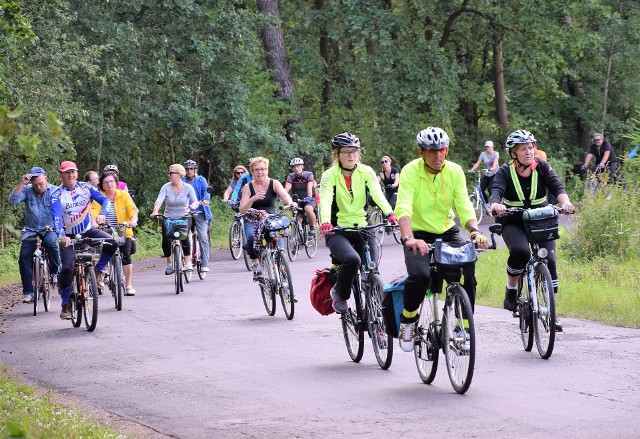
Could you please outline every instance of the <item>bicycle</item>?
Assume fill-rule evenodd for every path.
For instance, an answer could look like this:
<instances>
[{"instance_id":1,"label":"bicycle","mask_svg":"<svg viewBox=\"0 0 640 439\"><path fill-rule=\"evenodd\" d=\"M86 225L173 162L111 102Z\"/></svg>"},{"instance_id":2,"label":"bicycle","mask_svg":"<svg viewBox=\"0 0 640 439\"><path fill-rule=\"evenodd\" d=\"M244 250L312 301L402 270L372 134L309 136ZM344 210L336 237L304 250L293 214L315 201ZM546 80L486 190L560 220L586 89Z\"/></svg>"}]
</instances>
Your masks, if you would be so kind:
<instances>
[{"instance_id":1,"label":"bicycle","mask_svg":"<svg viewBox=\"0 0 640 439\"><path fill-rule=\"evenodd\" d=\"M459 394L464 394L471 385L474 370L476 347L475 327L472 308L468 295L460 283L463 264L475 263L477 255L473 242L468 242L462 247L450 247L439 239L433 244L429 244L431 287L426 291L425 298L420 308L416 329L414 352L417 369L420 377L425 384L430 384L436 376L440 349L444 355L449 378L453 388ZM439 314L437 295L441 290L443 280L447 282L442 309L442 318ZM495 248L495 241L492 236L493 248Z\"/></svg>"},{"instance_id":2,"label":"bicycle","mask_svg":"<svg viewBox=\"0 0 640 439\"><path fill-rule=\"evenodd\" d=\"M381 245L382 244L386 235L392 234L397 243L401 244L400 230L398 225L389 224L386 217L378 206L373 206L368 210L367 217L367 223L370 225L382 225L376 231L376 236Z\"/></svg>"},{"instance_id":3,"label":"bicycle","mask_svg":"<svg viewBox=\"0 0 640 439\"><path fill-rule=\"evenodd\" d=\"M171 238L171 248L172 266L174 277L175 294L179 294L184 291L184 282L189 283L192 276L192 270L184 270L185 258L181 241L188 238L189 232L187 227L189 220L195 214L191 213L183 218L172 219L160 214L156 215L163 220L163 232L167 238Z\"/></svg>"},{"instance_id":4,"label":"bicycle","mask_svg":"<svg viewBox=\"0 0 640 439\"><path fill-rule=\"evenodd\" d=\"M42 298L43 305L45 312L48 312L51 304L51 290L53 282L52 277L50 273L48 255L42 243L42 234L55 231L54 227L50 226L42 230L38 230L24 227L23 232L28 231L36 233L35 238L36 246L32 256L32 272L33 302L33 315L37 316L38 301Z\"/></svg>"},{"instance_id":5,"label":"bicycle","mask_svg":"<svg viewBox=\"0 0 640 439\"><path fill-rule=\"evenodd\" d=\"M595 170L588 169L584 170L586 172L586 176L585 183L583 187L581 196L584 198L586 197L593 198L598 190L602 186L603 170L600 168L595 168Z\"/></svg>"},{"instance_id":6,"label":"bicycle","mask_svg":"<svg viewBox=\"0 0 640 439\"><path fill-rule=\"evenodd\" d=\"M191 249L192 263L197 272L198 276L200 280L204 280L206 276L207 272L203 271L201 248L200 243L198 237L197 228L194 220L192 223L191 233L190 231L192 245ZM209 229L208 232L207 242L211 242L210 241ZM188 282L190 281L190 276Z\"/></svg>"},{"instance_id":7,"label":"bicycle","mask_svg":"<svg viewBox=\"0 0 640 439\"><path fill-rule=\"evenodd\" d=\"M364 348L364 334L365 328L371 340L378 365L384 370L388 369L392 363L393 353L393 345L392 338L388 335L382 313L382 306L384 285L379 275L378 268L381 251L381 244L377 237L376 230L384 226L383 222L362 227L353 226L345 227L340 226L334 227L331 231L353 231L358 232L363 240L364 244L361 256L361 263L351 287L351 295L347 302L348 310L340 316L345 342L350 358L357 363L362 359ZM373 261L369 239L374 237L378 252L377 260Z\"/></svg>"},{"instance_id":8,"label":"bicycle","mask_svg":"<svg viewBox=\"0 0 640 439\"><path fill-rule=\"evenodd\" d=\"M108 266L108 271L105 275L104 283L108 286L114 300L115 310L122 311L122 299L125 294L126 289L126 285L122 262L122 255L119 248L124 242L126 229L129 225L126 221L113 226L108 224L99 225L100 229L112 235L117 245L116 251L110 260Z\"/></svg>"},{"instance_id":9,"label":"bicycle","mask_svg":"<svg viewBox=\"0 0 640 439\"><path fill-rule=\"evenodd\" d=\"M85 320L85 325L88 331L92 331L96 328L98 316L98 298L99 294L94 266L94 262L99 259L104 238L86 238L78 237L71 240L71 245L74 245L75 258L72 280L72 288L70 300L71 308L71 320L73 327L80 327L83 315Z\"/></svg>"},{"instance_id":10,"label":"bicycle","mask_svg":"<svg viewBox=\"0 0 640 439\"><path fill-rule=\"evenodd\" d=\"M548 252L546 248L542 248L538 244L559 238L557 230L557 217L559 213L566 213L561 209L551 204L542 208L526 209L515 207L509 208L506 213L498 216L509 215L522 212L530 248L530 258L526 265L525 270L518 279L517 294L517 305L512 317L519 319L519 327L524 350L528 352L532 350L534 337L539 355L544 359L548 359L552 354L554 346L556 329L556 314L554 293L551 275L547 266L548 262L547 258ZM502 224L493 224L489 229L492 234L502 234ZM547 221L536 229L535 221ZM539 235L544 235L541 241Z\"/></svg>"},{"instance_id":11,"label":"bicycle","mask_svg":"<svg viewBox=\"0 0 640 439\"><path fill-rule=\"evenodd\" d=\"M245 249L246 245L246 237L244 227L244 214L239 213L237 210L237 204L230 207L235 211L234 218L230 226L229 233L229 248L233 259L237 261L242 253L243 255L245 265L248 271L251 271L250 259L247 250Z\"/></svg>"},{"instance_id":12,"label":"bicycle","mask_svg":"<svg viewBox=\"0 0 640 439\"><path fill-rule=\"evenodd\" d=\"M289 219L281 214L269 215L265 221L262 239L263 246L260 252L259 259L263 269L263 276L258 280L264 305L268 315L272 317L275 313L276 307L275 295L279 294L286 319L293 320L296 302L290 269L283 250L278 246L278 240L286 237L290 224Z\"/></svg>"},{"instance_id":13,"label":"bicycle","mask_svg":"<svg viewBox=\"0 0 640 439\"><path fill-rule=\"evenodd\" d=\"M480 183L484 172L488 171L488 169L483 169L472 171L477 175L476 183L474 189L470 192L469 197L472 203L477 219L478 223L480 223L484 214L489 217L493 217L491 212Z\"/></svg>"},{"instance_id":14,"label":"bicycle","mask_svg":"<svg viewBox=\"0 0 640 439\"><path fill-rule=\"evenodd\" d=\"M296 207L293 214L294 218L292 222L290 235L287 237L286 241L287 253L290 261L293 262L299 253L302 246L304 248L308 258L313 258L317 252L318 240L318 233L316 229L312 232L303 208Z\"/></svg>"}]
</instances>

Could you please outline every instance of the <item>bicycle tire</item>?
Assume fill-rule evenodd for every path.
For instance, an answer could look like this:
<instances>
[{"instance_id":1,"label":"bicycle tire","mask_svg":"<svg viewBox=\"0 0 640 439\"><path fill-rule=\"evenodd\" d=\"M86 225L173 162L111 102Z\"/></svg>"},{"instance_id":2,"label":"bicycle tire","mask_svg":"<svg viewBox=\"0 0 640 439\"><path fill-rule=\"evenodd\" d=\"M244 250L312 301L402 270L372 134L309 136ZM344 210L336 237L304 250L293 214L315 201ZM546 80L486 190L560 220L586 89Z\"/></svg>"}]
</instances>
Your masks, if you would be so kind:
<instances>
[{"instance_id":1,"label":"bicycle tire","mask_svg":"<svg viewBox=\"0 0 640 439\"><path fill-rule=\"evenodd\" d=\"M434 310L437 305L437 299L435 295L430 293L422 302L419 312L419 318L416 330L416 344L414 348L414 353L417 369L421 380L426 384L431 384L435 378L437 372L440 349L439 342L439 331L441 327L437 322Z\"/></svg>"},{"instance_id":2,"label":"bicycle tire","mask_svg":"<svg viewBox=\"0 0 640 439\"><path fill-rule=\"evenodd\" d=\"M384 289L383 283L379 275L375 274L371 274L365 292L367 298L368 312L368 322L369 334L371 338L374 352L377 362L381 369L386 370L391 366L393 357L393 338L388 335L387 330L382 313L382 293Z\"/></svg>"},{"instance_id":3,"label":"bicycle tire","mask_svg":"<svg viewBox=\"0 0 640 439\"><path fill-rule=\"evenodd\" d=\"M368 225L372 225L379 224L383 223L383 216L382 212L379 208L375 208L372 212L369 217ZM375 234L381 246L383 242L385 235L385 231L384 227L380 227L375 230Z\"/></svg>"},{"instance_id":4,"label":"bicycle tire","mask_svg":"<svg viewBox=\"0 0 640 439\"><path fill-rule=\"evenodd\" d=\"M125 283L123 270L122 263L122 256L117 252L112 258L112 263L114 275L114 279L113 280L115 289L114 293L115 307L117 311L121 311L122 307L123 297L125 289Z\"/></svg>"},{"instance_id":5,"label":"bicycle tire","mask_svg":"<svg viewBox=\"0 0 640 439\"><path fill-rule=\"evenodd\" d=\"M33 315L36 316L37 314L38 301L40 296L41 291L40 284L42 280L42 272L41 261L39 257L35 256L32 260L32 272L33 306Z\"/></svg>"},{"instance_id":6,"label":"bicycle tire","mask_svg":"<svg viewBox=\"0 0 640 439\"><path fill-rule=\"evenodd\" d=\"M519 325L523 347L526 352L531 351L533 346L534 332L532 325L531 301L527 290L524 286L523 277L527 275L526 270L518 280L518 291L521 292L518 296L518 303Z\"/></svg>"},{"instance_id":7,"label":"bicycle tire","mask_svg":"<svg viewBox=\"0 0 640 439\"><path fill-rule=\"evenodd\" d=\"M179 294L183 289L181 268L182 254L182 249L180 245L174 245L172 253L173 253L173 260L174 280L175 294Z\"/></svg>"},{"instance_id":8,"label":"bicycle tire","mask_svg":"<svg viewBox=\"0 0 640 439\"><path fill-rule=\"evenodd\" d=\"M450 381L455 391L459 394L464 394L471 384L474 372L476 339L472 308L466 292L460 285L452 287L450 297L445 300L445 306L443 314L443 351ZM455 335L460 328L465 328L468 339L468 349L464 340L459 340ZM466 326L464 321L466 316Z\"/></svg>"},{"instance_id":9,"label":"bicycle tire","mask_svg":"<svg viewBox=\"0 0 640 439\"><path fill-rule=\"evenodd\" d=\"M79 327L82 322L83 303L83 299L80 293L82 286L82 279L78 276L79 272L79 268L77 266L74 270L74 273L72 281L72 292L70 297L71 313L71 320L73 327Z\"/></svg>"},{"instance_id":10,"label":"bicycle tire","mask_svg":"<svg viewBox=\"0 0 640 439\"><path fill-rule=\"evenodd\" d=\"M203 267L202 262L202 253L200 244L198 238L198 236L194 234L192 243L193 247L192 254L192 262L197 272L198 276L200 280L204 280L207 274L206 272L202 271Z\"/></svg>"},{"instance_id":11,"label":"bicycle tire","mask_svg":"<svg viewBox=\"0 0 640 439\"><path fill-rule=\"evenodd\" d=\"M184 268L186 265L184 252L181 252L182 254L181 264L182 270L181 270L184 280L187 284L191 282L193 273L193 269L191 270L185 270ZM195 261L191 260L192 268L195 264ZM193 234L191 234L191 238L188 239L192 239ZM183 288L180 290L183 291Z\"/></svg>"},{"instance_id":12,"label":"bicycle tire","mask_svg":"<svg viewBox=\"0 0 640 439\"><path fill-rule=\"evenodd\" d=\"M231 224L229 231L229 247L231 255L234 260L238 260L240 257L243 250L242 245L241 223L238 221L234 220Z\"/></svg>"},{"instance_id":13,"label":"bicycle tire","mask_svg":"<svg viewBox=\"0 0 640 439\"><path fill-rule=\"evenodd\" d=\"M306 240L305 251L308 257L309 258L313 258L317 252L318 244L318 232L317 227L312 234L311 229L309 225L305 223L304 232L306 235Z\"/></svg>"},{"instance_id":14,"label":"bicycle tire","mask_svg":"<svg viewBox=\"0 0 640 439\"><path fill-rule=\"evenodd\" d=\"M291 262L295 261L300 250L300 226L296 219L294 219L295 223L291 226L291 233L287 236L286 241L287 254L289 259Z\"/></svg>"},{"instance_id":15,"label":"bicycle tire","mask_svg":"<svg viewBox=\"0 0 640 439\"><path fill-rule=\"evenodd\" d=\"M284 313L288 320L292 320L295 313L295 297L291 273L286 259L284 254L284 250L279 250L276 262L276 266L279 272L280 281L278 287L278 293L280 297Z\"/></svg>"},{"instance_id":16,"label":"bicycle tire","mask_svg":"<svg viewBox=\"0 0 640 439\"><path fill-rule=\"evenodd\" d=\"M259 282L264 306L269 316L273 316L276 310L275 293L273 274L270 259L265 253L269 251L268 249L264 249L260 257L260 263L262 264L263 272L263 279Z\"/></svg>"},{"instance_id":17,"label":"bicycle tire","mask_svg":"<svg viewBox=\"0 0 640 439\"><path fill-rule=\"evenodd\" d=\"M542 263L538 263L535 268L535 275L536 293L538 305L538 310L533 317L533 325L537 349L541 358L547 359L552 355L555 339L555 320L556 314L552 280L549 270L546 264Z\"/></svg>"},{"instance_id":18,"label":"bicycle tire","mask_svg":"<svg viewBox=\"0 0 640 439\"><path fill-rule=\"evenodd\" d=\"M362 308L359 296L360 293L357 286L353 284L352 289L352 294L347 301L348 307L348 311L341 315L341 320L344 338L348 353L353 362L358 362L362 359L364 347L364 328L362 324Z\"/></svg>"},{"instance_id":19,"label":"bicycle tire","mask_svg":"<svg viewBox=\"0 0 640 439\"><path fill-rule=\"evenodd\" d=\"M481 197L479 197L478 193L478 189L476 189L469 197L472 203L476 215L477 221L479 224L481 222L483 215L483 205Z\"/></svg>"},{"instance_id":20,"label":"bicycle tire","mask_svg":"<svg viewBox=\"0 0 640 439\"><path fill-rule=\"evenodd\" d=\"M246 236L244 232L244 228L243 227L241 232L242 238L242 240L243 256L246 269L251 272L252 270L252 264L250 259L248 250L245 249L246 245L247 245Z\"/></svg>"},{"instance_id":21,"label":"bicycle tire","mask_svg":"<svg viewBox=\"0 0 640 439\"><path fill-rule=\"evenodd\" d=\"M98 317L98 296L99 296L95 271L93 265L86 265L84 269L84 285L86 289L83 306L83 312L85 321L85 325L88 331L92 331L96 328Z\"/></svg>"},{"instance_id":22,"label":"bicycle tire","mask_svg":"<svg viewBox=\"0 0 640 439\"><path fill-rule=\"evenodd\" d=\"M50 275L49 264L46 255L43 261L43 278L42 299L45 312L49 311L51 303L51 291L52 287L49 275Z\"/></svg>"},{"instance_id":23,"label":"bicycle tire","mask_svg":"<svg viewBox=\"0 0 640 439\"><path fill-rule=\"evenodd\" d=\"M394 226L392 234L393 234L395 240L398 244L402 244L401 239L401 234L399 226Z\"/></svg>"}]
</instances>

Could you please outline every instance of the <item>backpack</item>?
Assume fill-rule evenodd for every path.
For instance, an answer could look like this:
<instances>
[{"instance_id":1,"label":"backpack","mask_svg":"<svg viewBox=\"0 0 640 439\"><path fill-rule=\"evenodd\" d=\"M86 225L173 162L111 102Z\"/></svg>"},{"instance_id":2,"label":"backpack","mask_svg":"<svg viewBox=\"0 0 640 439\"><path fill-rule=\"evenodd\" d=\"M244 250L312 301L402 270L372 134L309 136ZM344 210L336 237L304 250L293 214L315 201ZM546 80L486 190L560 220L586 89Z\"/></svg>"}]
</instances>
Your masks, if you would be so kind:
<instances>
[{"instance_id":1,"label":"backpack","mask_svg":"<svg viewBox=\"0 0 640 439\"><path fill-rule=\"evenodd\" d=\"M310 300L312 305L321 315L325 316L334 313L330 291L335 284L337 279L337 274L335 269L323 269L321 270L316 270L316 276L312 279L310 293Z\"/></svg>"}]
</instances>

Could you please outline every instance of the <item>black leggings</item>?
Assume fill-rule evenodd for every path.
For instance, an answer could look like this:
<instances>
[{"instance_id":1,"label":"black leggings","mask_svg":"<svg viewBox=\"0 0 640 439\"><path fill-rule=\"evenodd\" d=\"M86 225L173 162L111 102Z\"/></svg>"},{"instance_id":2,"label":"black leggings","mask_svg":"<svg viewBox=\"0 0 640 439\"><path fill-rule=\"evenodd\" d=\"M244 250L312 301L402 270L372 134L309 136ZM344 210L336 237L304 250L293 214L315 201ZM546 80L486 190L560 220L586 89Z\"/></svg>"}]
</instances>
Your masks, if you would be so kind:
<instances>
[{"instance_id":1,"label":"black leggings","mask_svg":"<svg viewBox=\"0 0 640 439\"><path fill-rule=\"evenodd\" d=\"M326 241L331 253L332 259L335 263L339 264L335 288L339 296L345 300L349 298L351 294L351 286L355 276L360 266L364 246L363 235L355 231L341 231L327 236ZM375 236L370 236L369 243L372 261L377 261L377 247L375 241Z\"/></svg>"}]
</instances>

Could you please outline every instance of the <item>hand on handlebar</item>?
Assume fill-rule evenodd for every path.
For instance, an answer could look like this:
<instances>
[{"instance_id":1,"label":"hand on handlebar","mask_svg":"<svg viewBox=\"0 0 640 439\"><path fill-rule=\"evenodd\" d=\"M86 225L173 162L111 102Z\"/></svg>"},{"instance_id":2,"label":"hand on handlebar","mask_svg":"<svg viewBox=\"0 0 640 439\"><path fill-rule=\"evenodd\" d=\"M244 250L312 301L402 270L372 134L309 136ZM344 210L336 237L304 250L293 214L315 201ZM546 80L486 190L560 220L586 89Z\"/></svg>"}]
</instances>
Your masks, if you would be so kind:
<instances>
[{"instance_id":1,"label":"hand on handlebar","mask_svg":"<svg viewBox=\"0 0 640 439\"><path fill-rule=\"evenodd\" d=\"M398 224L398 220L395 214L394 213L390 213L387 218L389 223L395 225L396 225Z\"/></svg>"},{"instance_id":2,"label":"hand on handlebar","mask_svg":"<svg viewBox=\"0 0 640 439\"><path fill-rule=\"evenodd\" d=\"M482 249L486 250L489 246L489 240L483 235L478 231L474 231L470 233L470 237L476 248Z\"/></svg>"},{"instance_id":3,"label":"hand on handlebar","mask_svg":"<svg viewBox=\"0 0 640 439\"><path fill-rule=\"evenodd\" d=\"M504 204L496 203L492 203L489 209L497 215L501 215L507 212L507 208Z\"/></svg>"},{"instance_id":4,"label":"hand on handlebar","mask_svg":"<svg viewBox=\"0 0 640 439\"><path fill-rule=\"evenodd\" d=\"M62 247L68 247L71 243L71 238L67 236L65 236L59 238L59 242L64 246Z\"/></svg>"},{"instance_id":5,"label":"hand on handlebar","mask_svg":"<svg viewBox=\"0 0 640 439\"><path fill-rule=\"evenodd\" d=\"M423 256L429 253L429 245L425 241L421 239L412 238L405 241L404 244L405 248L410 248L415 256L419 252Z\"/></svg>"},{"instance_id":6,"label":"hand on handlebar","mask_svg":"<svg viewBox=\"0 0 640 439\"><path fill-rule=\"evenodd\" d=\"M562 212L565 213L574 213L575 211L575 206L569 202L566 202L561 205Z\"/></svg>"},{"instance_id":7,"label":"hand on handlebar","mask_svg":"<svg viewBox=\"0 0 640 439\"><path fill-rule=\"evenodd\" d=\"M98 215L96 218L96 222L99 224L104 224L106 221L106 216L104 215Z\"/></svg>"},{"instance_id":8,"label":"hand on handlebar","mask_svg":"<svg viewBox=\"0 0 640 439\"><path fill-rule=\"evenodd\" d=\"M310 196L306 196L308 197L305 197L303 201L306 202L310 202L314 199Z\"/></svg>"},{"instance_id":9,"label":"hand on handlebar","mask_svg":"<svg viewBox=\"0 0 640 439\"><path fill-rule=\"evenodd\" d=\"M325 223L320 226L320 231L323 235L327 235L332 233L333 226L329 223Z\"/></svg>"}]
</instances>

